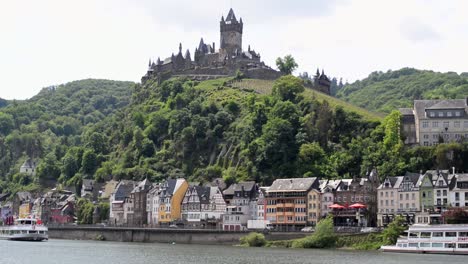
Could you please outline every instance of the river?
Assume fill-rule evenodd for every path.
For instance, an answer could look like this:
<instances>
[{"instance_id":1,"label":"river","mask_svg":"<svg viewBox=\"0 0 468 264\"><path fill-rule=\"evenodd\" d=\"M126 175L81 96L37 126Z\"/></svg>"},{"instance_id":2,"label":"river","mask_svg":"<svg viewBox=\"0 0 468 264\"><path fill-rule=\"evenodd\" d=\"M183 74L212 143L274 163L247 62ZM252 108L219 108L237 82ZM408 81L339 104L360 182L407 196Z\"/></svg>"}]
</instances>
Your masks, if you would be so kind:
<instances>
[{"instance_id":1,"label":"river","mask_svg":"<svg viewBox=\"0 0 468 264\"><path fill-rule=\"evenodd\" d=\"M354 264L396 264L409 263L414 264L467 263L468 258L464 256L430 255L383 253L375 251L370 252L362 251L330 250L315 250L268 248L246 248L226 246L183 245L161 244L155 243L149 244L88 241L52 240L45 242L20 242L0 240L0 264L92 264L96 263L129 264L158 264L187 263L193 264L228 263L244 264L249 263L274 263L297 264L301 263L333 264L337 263Z\"/></svg>"}]
</instances>

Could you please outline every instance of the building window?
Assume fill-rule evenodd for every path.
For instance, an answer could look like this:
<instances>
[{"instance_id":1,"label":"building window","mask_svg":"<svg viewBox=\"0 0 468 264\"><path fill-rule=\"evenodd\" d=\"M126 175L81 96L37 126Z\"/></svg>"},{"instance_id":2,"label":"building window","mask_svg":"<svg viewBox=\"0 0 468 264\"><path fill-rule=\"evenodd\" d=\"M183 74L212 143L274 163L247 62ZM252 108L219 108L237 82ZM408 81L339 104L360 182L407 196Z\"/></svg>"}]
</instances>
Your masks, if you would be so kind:
<instances>
[{"instance_id":1,"label":"building window","mask_svg":"<svg viewBox=\"0 0 468 264\"><path fill-rule=\"evenodd\" d=\"M439 111L438 113L438 117L443 117L443 112Z\"/></svg>"},{"instance_id":2,"label":"building window","mask_svg":"<svg viewBox=\"0 0 468 264\"><path fill-rule=\"evenodd\" d=\"M455 121L454 124L455 129L456 128L460 128L460 121Z\"/></svg>"},{"instance_id":3,"label":"building window","mask_svg":"<svg viewBox=\"0 0 468 264\"><path fill-rule=\"evenodd\" d=\"M433 111L429 112L430 117L435 117L435 112L431 112Z\"/></svg>"},{"instance_id":4,"label":"building window","mask_svg":"<svg viewBox=\"0 0 468 264\"><path fill-rule=\"evenodd\" d=\"M468 121L464 121L464 128L468 128Z\"/></svg>"},{"instance_id":5,"label":"building window","mask_svg":"<svg viewBox=\"0 0 468 264\"><path fill-rule=\"evenodd\" d=\"M429 142L425 141L424 140L424 144L423 142L424 146L429 146Z\"/></svg>"},{"instance_id":6,"label":"building window","mask_svg":"<svg viewBox=\"0 0 468 264\"><path fill-rule=\"evenodd\" d=\"M461 117L461 112L460 111L456 111L455 114L455 116L459 117L460 115Z\"/></svg>"},{"instance_id":7,"label":"building window","mask_svg":"<svg viewBox=\"0 0 468 264\"><path fill-rule=\"evenodd\" d=\"M452 117L452 112L447 112L447 117Z\"/></svg>"},{"instance_id":8,"label":"building window","mask_svg":"<svg viewBox=\"0 0 468 264\"><path fill-rule=\"evenodd\" d=\"M449 126L449 122L448 121L444 121L443 123L443 127L446 128L450 127Z\"/></svg>"},{"instance_id":9,"label":"building window","mask_svg":"<svg viewBox=\"0 0 468 264\"><path fill-rule=\"evenodd\" d=\"M434 121L432 124L433 129L434 128L437 128L438 126L439 121L438 123L438 121Z\"/></svg>"},{"instance_id":10,"label":"building window","mask_svg":"<svg viewBox=\"0 0 468 264\"><path fill-rule=\"evenodd\" d=\"M423 137L425 139L429 139L429 135L428 134L424 134Z\"/></svg>"},{"instance_id":11,"label":"building window","mask_svg":"<svg viewBox=\"0 0 468 264\"><path fill-rule=\"evenodd\" d=\"M427 121L423 121L422 126L424 128L428 128L429 126L429 122Z\"/></svg>"}]
</instances>

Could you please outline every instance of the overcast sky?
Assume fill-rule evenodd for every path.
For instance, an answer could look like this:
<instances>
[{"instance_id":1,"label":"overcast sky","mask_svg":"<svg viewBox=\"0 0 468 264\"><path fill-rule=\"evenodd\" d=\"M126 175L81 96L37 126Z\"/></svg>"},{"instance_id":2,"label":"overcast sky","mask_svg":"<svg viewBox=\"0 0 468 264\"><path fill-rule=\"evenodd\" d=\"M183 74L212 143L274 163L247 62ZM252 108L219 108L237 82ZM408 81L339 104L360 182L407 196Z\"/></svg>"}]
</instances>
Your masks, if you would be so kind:
<instances>
[{"instance_id":1,"label":"overcast sky","mask_svg":"<svg viewBox=\"0 0 468 264\"><path fill-rule=\"evenodd\" d=\"M23 99L33 97L43 87L86 78L139 81L146 71L149 58L165 58L178 51L178 46L181 41L185 52L188 47L192 54L201 37L219 47L219 20L232 6L238 18L242 17L244 24L244 50L249 43L269 66L274 66L275 57L292 54L300 66L296 73L307 71L313 74L318 67L324 68L327 74L352 81L366 77L372 71L413 67L444 72L448 71L463 72L468 70L468 1L408 0L288 0L95 0L20 0L0 0L0 97L8 99Z\"/></svg>"}]
</instances>

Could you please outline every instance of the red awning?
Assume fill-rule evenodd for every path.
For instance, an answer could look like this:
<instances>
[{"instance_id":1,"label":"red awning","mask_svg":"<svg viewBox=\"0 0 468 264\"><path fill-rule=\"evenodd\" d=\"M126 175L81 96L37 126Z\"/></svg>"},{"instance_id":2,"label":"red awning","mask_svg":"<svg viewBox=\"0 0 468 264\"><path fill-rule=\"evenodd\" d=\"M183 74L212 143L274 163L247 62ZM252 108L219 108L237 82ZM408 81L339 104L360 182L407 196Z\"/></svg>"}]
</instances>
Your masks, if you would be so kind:
<instances>
[{"instance_id":1,"label":"red awning","mask_svg":"<svg viewBox=\"0 0 468 264\"><path fill-rule=\"evenodd\" d=\"M354 209L366 208L367 206L363 204L359 203L356 203L351 205L350 204L349 208L356 208Z\"/></svg>"},{"instance_id":2,"label":"red awning","mask_svg":"<svg viewBox=\"0 0 468 264\"><path fill-rule=\"evenodd\" d=\"M334 205L330 205L329 208L336 209L344 209L345 207L341 205L337 204L332 204Z\"/></svg>"}]
</instances>

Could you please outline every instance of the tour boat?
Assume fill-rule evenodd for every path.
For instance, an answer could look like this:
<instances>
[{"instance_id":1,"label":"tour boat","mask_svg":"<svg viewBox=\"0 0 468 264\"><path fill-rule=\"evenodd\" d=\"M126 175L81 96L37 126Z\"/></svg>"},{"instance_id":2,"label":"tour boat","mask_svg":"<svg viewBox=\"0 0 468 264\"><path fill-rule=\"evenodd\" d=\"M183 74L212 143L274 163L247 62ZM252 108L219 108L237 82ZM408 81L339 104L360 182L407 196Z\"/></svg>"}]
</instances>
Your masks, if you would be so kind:
<instances>
[{"instance_id":1,"label":"tour boat","mask_svg":"<svg viewBox=\"0 0 468 264\"><path fill-rule=\"evenodd\" d=\"M382 246L381 250L385 252L416 253L447 254L468 254L468 225L460 225L415 225L411 226L404 236L400 236L397 240L396 245L390 246Z\"/></svg>"},{"instance_id":2,"label":"tour boat","mask_svg":"<svg viewBox=\"0 0 468 264\"><path fill-rule=\"evenodd\" d=\"M17 219L13 221L12 217L6 220L3 226L0 226L0 239L14 240L21 241L39 241L48 240L48 228L35 219L23 218L25 219Z\"/></svg>"}]
</instances>

